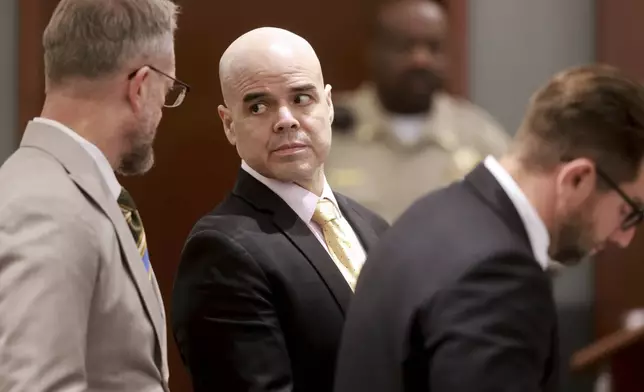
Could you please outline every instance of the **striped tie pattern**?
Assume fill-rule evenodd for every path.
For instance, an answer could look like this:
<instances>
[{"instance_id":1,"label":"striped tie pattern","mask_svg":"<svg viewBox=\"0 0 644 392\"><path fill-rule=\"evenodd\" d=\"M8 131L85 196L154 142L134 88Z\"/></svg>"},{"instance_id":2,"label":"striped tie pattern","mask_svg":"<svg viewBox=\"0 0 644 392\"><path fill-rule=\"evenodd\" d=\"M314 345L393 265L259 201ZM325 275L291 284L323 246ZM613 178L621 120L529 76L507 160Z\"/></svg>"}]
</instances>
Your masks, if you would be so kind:
<instances>
[{"instance_id":1,"label":"striped tie pattern","mask_svg":"<svg viewBox=\"0 0 644 392\"><path fill-rule=\"evenodd\" d=\"M335 263L340 269L352 289L355 289L355 284L359 274L361 266L355 265L353 261L357 260L349 234L350 230L348 223L340 214L333 202L328 199L321 199L318 203L312 219L316 223L321 227L323 235L331 256Z\"/></svg>"},{"instance_id":2,"label":"striped tie pattern","mask_svg":"<svg viewBox=\"0 0 644 392\"><path fill-rule=\"evenodd\" d=\"M132 198L125 188L122 188L118 199L118 203L121 210L133 236L149 278L151 279L152 273L146 241L146 237L140 215Z\"/></svg>"}]
</instances>

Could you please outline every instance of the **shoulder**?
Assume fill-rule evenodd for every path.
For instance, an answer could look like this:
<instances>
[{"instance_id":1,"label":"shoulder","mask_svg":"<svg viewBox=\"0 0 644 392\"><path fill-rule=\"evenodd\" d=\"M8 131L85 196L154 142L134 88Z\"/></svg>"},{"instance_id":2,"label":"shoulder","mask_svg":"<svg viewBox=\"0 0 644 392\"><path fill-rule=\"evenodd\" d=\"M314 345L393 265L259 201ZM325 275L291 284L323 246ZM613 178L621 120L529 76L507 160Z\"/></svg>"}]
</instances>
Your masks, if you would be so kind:
<instances>
[{"instance_id":1,"label":"shoulder","mask_svg":"<svg viewBox=\"0 0 644 392\"><path fill-rule=\"evenodd\" d=\"M253 240L249 238L249 233L230 225L235 225L237 220L210 214L204 217L197 222L187 239L181 252L180 259L175 278L175 291L186 292L184 291L199 290L196 282L211 284L220 282L227 277L256 276L264 281L264 269L260 266L263 260L259 252L260 247L253 244Z\"/></svg>"},{"instance_id":2,"label":"shoulder","mask_svg":"<svg viewBox=\"0 0 644 392\"><path fill-rule=\"evenodd\" d=\"M219 259L246 259L261 253L261 247L268 239L268 235L272 226L270 214L257 210L235 195L229 194L224 200L208 213L199 218L193 226L186 240L182 254L182 260L188 261L191 259L204 257L210 255Z\"/></svg>"},{"instance_id":3,"label":"shoulder","mask_svg":"<svg viewBox=\"0 0 644 392\"><path fill-rule=\"evenodd\" d=\"M484 155L491 154L498 157L507 151L511 140L511 136L497 120L488 112L481 107L464 98L442 93L437 98L437 107L441 108L444 113L450 113L446 118L449 122L459 125L454 128L460 135L464 142L477 150L479 154Z\"/></svg>"},{"instance_id":4,"label":"shoulder","mask_svg":"<svg viewBox=\"0 0 644 392\"><path fill-rule=\"evenodd\" d=\"M498 215L458 186L454 185L434 193L420 200L398 219L381 239L371 260L372 268L380 271L381 277L398 281L400 286L418 287L423 297L430 296L434 290L464 284L474 284L497 279L507 282L524 279L538 285L544 284L544 273L524 239L510 229Z\"/></svg>"},{"instance_id":5,"label":"shoulder","mask_svg":"<svg viewBox=\"0 0 644 392\"><path fill-rule=\"evenodd\" d=\"M6 183L2 187L3 191L9 187L12 189L36 188L54 183L58 185L54 191L59 187L64 186L66 182L71 183L69 176L62 164L49 154L36 148L20 147L0 166L0 183Z\"/></svg>"},{"instance_id":6,"label":"shoulder","mask_svg":"<svg viewBox=\"0 0 644 392\"><path fill-rule=\"evenodd\" d=\"M198 219L191 230L190 236L203 232L218 232L238 238L240 232L259 230L259 225L264 221L270 219L270 215L263 211L259 210L240 197L230 192L223 200Z\"/></svg>"},{"instance_id":7,"label":"shoulder","mask_svg":"<svg viewBox=\"0 0 644 392\"><path fill-rule=\"evenodd\" d=\"M77 224L88 227L94 226L94 208L61 165L47 154L41 153L34 149L19 149L16 154L9 158L0 169L0 201L0 219L6 223L10 217L25 224L48 221L53 224ZM80 229L79 234L82 238L87 235L86 231Z\"/></svg>"},{"instance_id":8,"label":"shoulder","mask_svg":"<svg viewBox=\"0 0 644 392\"><path fill-rule=\"evenodd\" d=\"M244 245L247 241L245 239L243 230L239 230L239 219L231 219L225 216L219 216L210 214L203 217L195 224L188 237L184 248L182 258L190 258L194 256L208 253L219 256L227 255L228 256L234 255L244 257L248 255Z\"/></svg>"},{"instance_id":9,"label":"shoulder","mask_svg":"<svg viewBox=\"0 0 644 392\"><path fill-rule=\"evenodd\" d=\"M260 215L254 214L231 200L230 196L209 213L200 218L193 227L182 249L176 274L173 292L173 305L178 313L173 316L176 324L185 316L186 309L194 308L197 302L208 301L211 305L219 300L224 300L235 293L266 290L273 263L270 246L268 246L270 233L266 225L271 223ZM211 298L216 292L217 298Z\"/></svg>"},{"instance_id":10,"label":"shoulder","mask_svg":"<svg viewBox=\"0 0 644 392\"><path fill-rule=\"evenodd\" d=\"M441 105L450 107L453 110L459 114L465 116L472 121L478 121L482 122L486 125L493 126L502 130L502 127L498 121L485 109L471 101L465 98L445 93L442 93L437 96L437 101L439 101Z\"/></svg>"},{"instance_id":11,"label":"shoulder","mask_svg":"<svg viewBox=\"0 0 644 392\"><path fill-rule=\"evenodd\" d=\"M415 201L399 218L390 231L399 240L410 242L411 256L420 249L431 249L433 255L440 258L459 259L471 261L473 256L478 255L484 257L508 246L513 247L521 242L517 234L512 231L498 214L475 193L465 181L459 181L440 189L431 192Z\"/></svg>"}]
</instances>

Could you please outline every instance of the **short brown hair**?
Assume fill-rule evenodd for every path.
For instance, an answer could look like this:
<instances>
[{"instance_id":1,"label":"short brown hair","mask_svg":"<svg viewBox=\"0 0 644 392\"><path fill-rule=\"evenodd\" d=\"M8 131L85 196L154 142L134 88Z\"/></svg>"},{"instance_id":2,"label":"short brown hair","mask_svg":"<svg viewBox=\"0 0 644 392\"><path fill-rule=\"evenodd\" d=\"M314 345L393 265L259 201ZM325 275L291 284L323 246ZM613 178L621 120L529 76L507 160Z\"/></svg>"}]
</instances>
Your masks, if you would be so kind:
<instances>
[{"instance_id":1,"label":"short brown hair","mask_svg":"<svg viewBox=\"0 0 644 392\"><path fill-rule=\"evenodd\" d=\"M583 157L590 159L617 182L631 182L637 177L644 154L644 89L641 84L631 79L615 67L597 64L570 68L558 73L532 96L525 118L514 140L522 162L529 169L550 170L563 161Z\"/></svg>"},{"instance_id":2,"label":"short brown hair","mask_svg":"<svg viewBox=\"0 0 644 392\"><path fill-rule=\"evenodd\" d=\"M43 37L45 72L48 84L57 84L68 78L78 77L88 79L94 79L112 74L128 63L139 57L152 56L168 38L172 41L176 27L178 8L172 1L166 0L60 0L45 30Z\"/></svg>"}]
</instances>

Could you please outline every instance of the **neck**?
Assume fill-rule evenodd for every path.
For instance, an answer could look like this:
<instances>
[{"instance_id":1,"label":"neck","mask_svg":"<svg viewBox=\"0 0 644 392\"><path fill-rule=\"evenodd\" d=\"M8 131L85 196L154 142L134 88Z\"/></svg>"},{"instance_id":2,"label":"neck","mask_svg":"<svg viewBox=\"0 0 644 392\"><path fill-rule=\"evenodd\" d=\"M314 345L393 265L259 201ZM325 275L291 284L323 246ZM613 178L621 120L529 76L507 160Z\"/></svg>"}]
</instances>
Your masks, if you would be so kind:
<instances>
[{"instance_id":1,"label":"neck","mask_svg":"<svg viewBox=\"0 0 644 392\"><path fill-rule=\"evenodd\" d=\"M324 184L325 180L323 169L319 168L310 179L303 180L294 182L299 186L313 193L319 197L321 196L324 188Z\"/></svg>"},{"instance_id":2,"label":"neck","mask_svg":"<svg viewBox=\"0 0 644 392\"><path fill-rule=\"evenodd\" d=\"M117 170L119 166L123 148L123 143L114 131L117 127L117 116L113 116L114 110L109 110L109 104L101 100L95 101L76 97L62 93L49 93L46 99L41 113L41 117L56 121L66 126L97 147L105 156L113 169Z\"/></svg>"},{"instance_id":3,"label":"neck","mask_svg":"<svg viewBox=\"0 0 644 392\"><path fill-rule=\"evenodd\" d=\"M527 171L516 157L512 156L506 156L499 161L501 165L512 177L536 211L550 233L554 231L554 212L551 201L554 197L554 188L551 176L547 173L542 173L531 171Z\"/></svg>"}]
</instances>

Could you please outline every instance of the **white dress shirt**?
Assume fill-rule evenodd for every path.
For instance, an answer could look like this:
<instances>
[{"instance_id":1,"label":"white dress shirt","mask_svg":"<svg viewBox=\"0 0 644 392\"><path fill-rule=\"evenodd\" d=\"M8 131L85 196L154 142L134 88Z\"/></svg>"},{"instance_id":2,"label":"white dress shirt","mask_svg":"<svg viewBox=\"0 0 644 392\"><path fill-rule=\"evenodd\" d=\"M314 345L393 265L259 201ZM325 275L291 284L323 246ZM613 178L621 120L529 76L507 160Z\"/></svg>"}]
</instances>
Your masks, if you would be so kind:
<instances>
[{"instance_id":1,"label":"white dress shirt","mask_svg":"<svg viewBox=\"0 0 644 392\"><path fill-rule=\"evenodd\" d=\"M411 146L417 143L423 137L426 132L427 125L429 118L425 113L420 115L391 115L390 122L392 132L403 145Z\"/></svg>"},{"instance_id":2,"label":"white dress shirt","mask_svg":"<svg viewBox=\"0 0 644 392\"><path fill-rule=\"evenodd\" d=\"M558 266L557 263L550 259L548 252L550 241L549 234L546 227L535 208L534 208L521 189L511 176L493 156L487 156L483 162L486 167L497 180L514 205L525 227L535 257L544 270L550 267Z\"/></svg>"},{"instance_id":3,"label":"white dress shirt","mask_svg":"<svg viewBox=\"0 0 644 392\"><path fill-rule=\"evenodd\" d=\"M318 201L323 198L329 199L335 206L342 219L347 220L343 217L334 195L325 178L323 191L320 197L294 183L288 183L265 177L250 167L246 162L242 160L241 168L266 186L281 198L309 228L316 237L325 250L329 253L322 231L319 225L312 221L312 218L316 209ZM347 221L347 225L352 231L346 234L351 240L351 244L356 250L356 257L351 259L352 264L357 265L361 267L366 258L366 254L357 236L351 227L350 223ZM351 282L355 279L349 271L344 265L336 263L347 282Z\"/></svg>"},{"instance_id":4,"label":"white dress shirt","mask_svg":"<svg viewBox=\"0 0 644 392\"><path fill-rule=\"evenodd\" d=\"M39 123L46 124L59 130L67 135L81 145L84 149L94 160L114 199L118 199L121 192L121 186L108 160L98 147L85 139L65 125L50 119L39 117L33 118L33 121Z\"/></svg>"}]
</instances>

